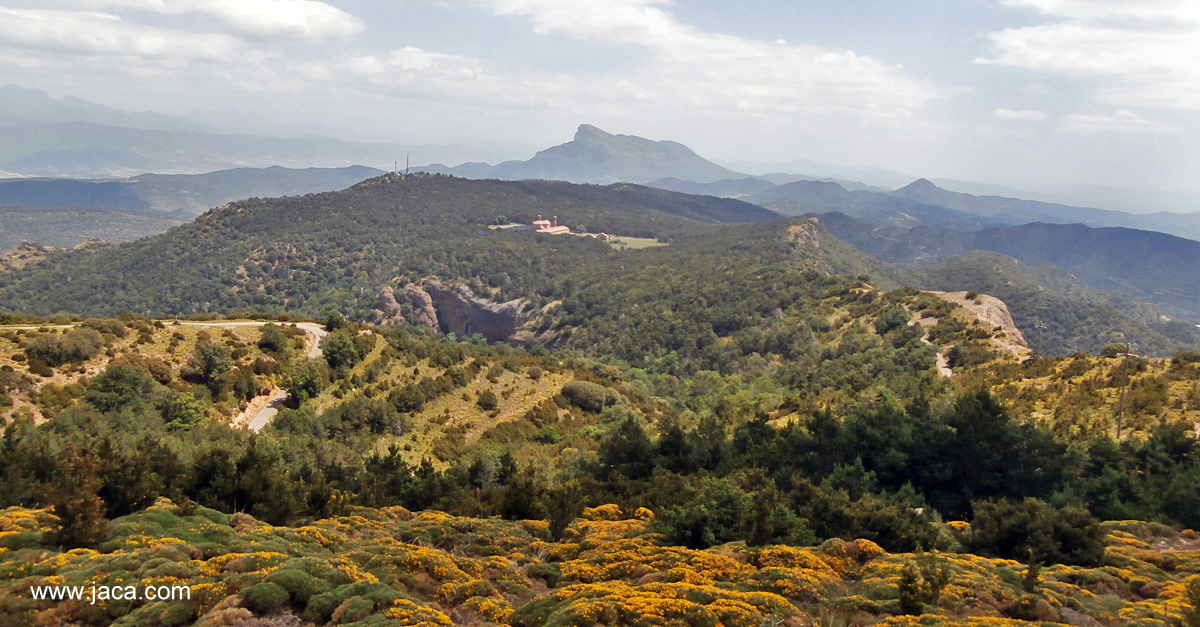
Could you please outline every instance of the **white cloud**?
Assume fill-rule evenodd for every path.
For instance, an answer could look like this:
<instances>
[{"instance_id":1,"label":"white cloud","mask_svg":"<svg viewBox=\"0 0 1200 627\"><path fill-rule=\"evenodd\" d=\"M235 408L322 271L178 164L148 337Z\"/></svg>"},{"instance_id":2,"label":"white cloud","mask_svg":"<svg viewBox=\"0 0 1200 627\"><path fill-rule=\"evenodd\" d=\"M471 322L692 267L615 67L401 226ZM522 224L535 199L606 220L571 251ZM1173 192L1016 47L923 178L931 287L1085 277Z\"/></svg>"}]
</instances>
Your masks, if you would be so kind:
<instances>
[{"instance_id":1,"label":"white cloud","mask_svg":"<svg viewBox=\"0 0 1200 627\"><path fill-rule=\"evenodd\" d=\"M780 41L763 41L700 31L679 21L658 6L667 3L656 0L609 0L603 3L590 0L434 0L437 4L486 8L499 15L517 15L531 18L535 32L564 34L579 41L615 45L633 45L648 51L643 64L618 76L576 76L570 79L587 97L604 101L622 99L648 106L668 106L678 111L818 117L832 115L847 116L862 122L907 126L916 118L916 112L949 93L944 87L914 77L899 67L888 65L872 57L811 45L790 45Z\"/></svg>"},{"instance_id":2,"label":"white cloud","mask_svg":"<svg viewBox=\"0 0 1200 627\"><path fill-rule=\"evenodd\" d=\"M114 15L94 12L47 10L19 10L0 7L0 46L68 54L112 56L130 56L146 58L222 60L229 57L239 46L238 41L226 35L189 33L129 23Z\"/></svg>"},{"instance_id":3,"label":"white cloud","mask_svg":"<svg viewBox=\"0 0 1200 627\"><path fill-rule=\"evenodd\" d=\"M311 0L71 0L73 5L96 9L109 8L135 9L170 15L202 14L214 18L233 33L247 37L295 38L313 41L354 34L363 30L364 24L360 19L331 5Z\"/></svg>"},{"instance_id":4,"label":"white cloud","mask_svg":"<svg viewBox=\"0 0 1200 627\"><path fill-rule=\"evenodd\" d=\"M1189 0L1002 0L1003 4L1012 7L1031 8L1060 20L1048 24L1003 30L990 34L995 53L991 57L976 59L980 63L1009 66L1076 77L1095 77L1100 83L1097 95L1101 102L1125 106L1163 107L1195 110L1200 108L1200 17L1200 3Z\"/></svg>"},{"instance_id":5,"label":"white cloud","mask_svg":"<svg viewBox=\"0 0 1200 627\"><path fill-rule=\"evenodd\" d=\"M1114 115L1091 114L1076 114L1067 116L1063 119L1062 130L1069 133L1086 134L1102 133L1109 134L1134 135L1151 135L1174 134L1182 132L1182 128L1172 125L1148 120L1128 110L1118 110Z\"/></svg>"},{"instance_id":6,"label":"white cloud","mask_svg":"<svg viewBox=\"0 0 1200 627\"><path fill-rule=\"evenodd\" d=\"M1035 110L1013 110L1002 108L998 108L993 111L992 116L998 119L1014 121L1028 121L1039 122L1047 120L1047 116L1044 112Z\"/></svg>"}]
</instances>

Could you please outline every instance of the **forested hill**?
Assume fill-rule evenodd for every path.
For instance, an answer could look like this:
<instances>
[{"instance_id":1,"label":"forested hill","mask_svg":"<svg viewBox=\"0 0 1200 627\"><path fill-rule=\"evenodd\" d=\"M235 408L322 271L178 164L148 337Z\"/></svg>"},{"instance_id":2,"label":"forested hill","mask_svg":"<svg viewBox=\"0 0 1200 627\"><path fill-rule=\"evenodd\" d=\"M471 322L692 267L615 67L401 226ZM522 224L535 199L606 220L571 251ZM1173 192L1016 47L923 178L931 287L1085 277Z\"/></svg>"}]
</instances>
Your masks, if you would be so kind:
<instances>
[{"instance_id":1,"label":"forested hill","mask_svg":"<svg viewBox=\"0 0 1200 627\"><path fill-rule=\"evenodd\" d=\"M431 175L386 175L338 192L274 199L249 199L212 210L193 222L158 236L98 251L66 253L38 267L6 277L0 292L0 308L31 313L145 313L163 315L235 310L290 310L318 314L333 307L350 313L370 311L379 288L398 275L471 279L503 299L546 293L557 275L587 263L611 258L619 252L593 238L548 236L490 230L486 226L506 221L530 222L542 213L578 230L668 240L710 229L706 224L768 221L779 217L768 210L736 200L692 196L632 185L599 186L537 181L512 182L471 180Z\"/></svg>"}]
</instances>

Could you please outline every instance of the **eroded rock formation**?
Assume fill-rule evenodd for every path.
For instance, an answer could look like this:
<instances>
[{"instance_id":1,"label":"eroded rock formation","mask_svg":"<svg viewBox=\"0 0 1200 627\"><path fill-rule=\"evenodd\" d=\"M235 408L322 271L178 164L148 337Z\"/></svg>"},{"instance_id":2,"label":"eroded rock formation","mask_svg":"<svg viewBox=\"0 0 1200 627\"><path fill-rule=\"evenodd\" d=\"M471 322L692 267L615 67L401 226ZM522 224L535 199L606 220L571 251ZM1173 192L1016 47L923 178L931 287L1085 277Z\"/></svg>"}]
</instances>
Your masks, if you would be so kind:
<instances>
[{"instance_id":1,"label":"eroded rock formation","mask_svg":"<svg viewBox=\"0 0 1200 627\"><path fill-rule=\"evenodd\" d=\"M437 331L452 332L461 337L467 337L479 333L490 341L530 341L536 338L531 329L524 327L537 318L540 312L529 308L524 300L520 299L499 303L478 296L466 285L445 283L435 278L428 278L419 285L410 282L398 290L386 285L381 289L377 299L376 315L381 325L405 321Z\"/></svg>"},{"instance_id":2,"label":"eroded rock formation","mask_svg":"<svg viewBox=\"0 0 1200 627\"><path fill-rule=\"evenodd\" d=\"M439 331L439 320L430 295L418 285L409 283L402 287L398 300L395 290L390 286L384 286L378 295L376 312L380 324L392 324L406 321L412 324L426 327L433 331Z\"/></svg>"},{"instance_id":3,"label":"eroded rock formation","mask_svg":"<svg viewBox=\"0 0 1200 627\"><path fill-rule=\"evenodd\" d=\"M424 291L428 293L437 312L438 325L444 332L452 332L463 338L477 333L481 334L490 341L504 341L512 337L520 327L535 317L536 311L526 311L526 302L520 299L498 303L476 296L471 289L463 285L447 285L436 279L428 279L423 282Z\"/></svg>"}]
</instances>

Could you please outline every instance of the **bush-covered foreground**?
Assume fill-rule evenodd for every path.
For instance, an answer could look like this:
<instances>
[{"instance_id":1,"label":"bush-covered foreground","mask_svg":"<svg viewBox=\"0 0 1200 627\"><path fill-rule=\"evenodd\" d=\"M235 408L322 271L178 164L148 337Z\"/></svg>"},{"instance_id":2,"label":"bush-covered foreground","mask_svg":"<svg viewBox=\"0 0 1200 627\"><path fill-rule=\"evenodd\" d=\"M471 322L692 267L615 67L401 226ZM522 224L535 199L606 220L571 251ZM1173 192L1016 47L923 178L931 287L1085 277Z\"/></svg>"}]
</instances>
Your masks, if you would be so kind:
<instances>
[{"instance_id":1,"label":"bush-covered foreground","mask_svg":"<svg viewBox=\"0 0 1200 627\"><path fill-rule=\"evenodd\" d=\"M154 507L111 521L107 538L94 549L62 551L42 541L56 522L48 511L12 507L0 513L0 625L328 625L449 627L454 624L502 624L532 627L575 625L673 625L749 627L764 625L1014 625L1021 621L1083 625L1177 625L1194 619L1200 579L1188 580L1200 571L1200 542L1193 531L1176 532L1152 523L1106 522L1106 547L1100 567L1040 566L953 552L890 554L871 541L832 539L812 548L772 545L751 549L739 541L699 551L665 544L649 509L624 512L615 504L587 509L553 542L545 522L453 517L433 510L415 514L403 508L355 509L352 514L297 527L273 527L243 514L228 515L204 508L178 508L163 498ZM44 586L189 586L190 601L34 601L29 588ZM965 523L950 523L945 531L961 540L973 533Z\"/></svg>"}]
</instances>

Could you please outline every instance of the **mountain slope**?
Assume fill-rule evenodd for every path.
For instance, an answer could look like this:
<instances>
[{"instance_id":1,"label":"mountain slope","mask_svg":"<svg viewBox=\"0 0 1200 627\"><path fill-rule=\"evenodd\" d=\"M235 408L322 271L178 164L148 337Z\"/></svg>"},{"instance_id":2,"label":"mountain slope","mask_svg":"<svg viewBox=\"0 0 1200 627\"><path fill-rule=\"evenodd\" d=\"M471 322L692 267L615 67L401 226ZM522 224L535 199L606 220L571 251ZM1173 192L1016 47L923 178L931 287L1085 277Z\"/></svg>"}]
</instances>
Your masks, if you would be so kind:
<instances>
[{"instance_id":1,"label":"mountain slope","mask_svg":"<svg viewBox=\"0 0 1200 627\"><path fill-rule=\"evenodd\" d=\"M1157 231L1192 239L1200 239L1200 213L1179 214L1162 212L1150 214L1138 214L995 196L977 196L945 190L925 179L920 179L887 195L929 205L933 205L990 218L996 222L1014 225L1036 222L1063 224L1081 223L1091 226L1124 227Z\"/></svg>"},{"instance_id":2,"label":"mountain slope","mask_svg":"<svg viewBox=\"0 0 1200 627\"><path fill-rule=\"evenodd\" d=\"M1124 293L1146 302L1172 316L1200 320L1200 279L1194 269L1200 266L1200 242L1157 232L1115 227L1094 228L1079 224L1069 225L1034 223L1013 227L990 227L971 233L958 233L925 228L874 228L845 216L831 214L823 216L834 233L875 256L888 262L905 264L946 258L972 250L992 251L1015 258L1028 265L1052 265L1065 270L1098 291Z\"/></svg>"},{"instance_id":3,"label":"mountain slope","mask_svg":"<svg viewBox=\"0 0 1200 627\"><path fill-rule=\"evenodd\" d=\"M821 214L833 212L840 212L879 226L906 227L927 226L956 231L971 231L995 222L987 218L939 206L926 204L867 190L849 191L836 182L802 180L784 184L746 197L747 202L755 203L786 215Z\"/></svg>"},{"instance_id":4,"label":"mountain slope","mask_svg":"<svg viewBox=\"0 0 1200 627\"><path fill-rule=\"evenodd\" d=\"M578 129L572 141L540 151L528 161L511 161L492 166L475 162L453 167L436 164L419 168L423 171L476 178L495 178L509 180L539 179L568 181L582 183L611 183L620 181L642 183L670 177L703 183L746 177L704 159L683 145L669 141L654 141L634 136L610 134L584 123Z\"/></svg>"},{"instance_id":5,"label":"mountain slope","mask_svg":"<svg viewBox=\"0 0 1200 627\"><path fill-rule=\"evenodd\" d=\"M772 182L756 177L748 177L740 179L724 179L708 183L700 183L690 180L685 180L674 177L667 177L645 183L650 187L689 194L714 196L741 199L753 194L765 191L775 186Z\"/></svg>"},{"instance_id":6,"label":"mountain slope","mask_svg":"<svg viewBox=\"0 0 1200 627\"><path fill-rule=\"evenodd\" d=\"M96 255L65 253L34 271L15 275L11 286L0 292L0 307L34 313L67 312L119 313L125 311L167 314L239 309L296 310L318 316L331 307L366 317L374 309L377 290L399 274L417 281L426 274L468 279L505 300L547 292L558 274L591 261L612 260L616 250L591 238L542 236L486 229L497 220L531 222L538 214L557 215L564 224L628 236L673 238L704 228L702 224L765 221L779 216L741 201L690 196L630 185L600 187L538 181L522 182L476 181L439 176L389 175L367 181L344 191L278 199L250 199L210 211L191 223L159 236L114 247Z\"/></svg>"},{"instance_id":7,"label":"mountain slope","mask_svg":"<svg viewBox=\"0 0 1200 627\"><path fill-rule=\"evenodd\" d=\"M921 277L921 286L930 289L953 290L967 289L999 297L1007 304L1017 325L1022 331L1031 347L1048 356L1059 356L1081 351L1096 353L1106 344L1114 342L1134 342L1143 354L1166 356L1185 348L1193 349L1200 344L1200 335L1192 324L1156 321L1137 302L1122 301L1090 289L1065 271L1050 266L1030 267L1006 255L985 251L972 251L958 256L914 268ZM1140 309L1149 316L1135 314Z\"/></svg>"}]
</instances>

